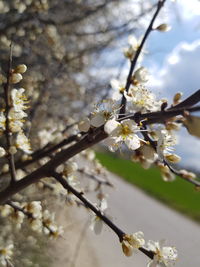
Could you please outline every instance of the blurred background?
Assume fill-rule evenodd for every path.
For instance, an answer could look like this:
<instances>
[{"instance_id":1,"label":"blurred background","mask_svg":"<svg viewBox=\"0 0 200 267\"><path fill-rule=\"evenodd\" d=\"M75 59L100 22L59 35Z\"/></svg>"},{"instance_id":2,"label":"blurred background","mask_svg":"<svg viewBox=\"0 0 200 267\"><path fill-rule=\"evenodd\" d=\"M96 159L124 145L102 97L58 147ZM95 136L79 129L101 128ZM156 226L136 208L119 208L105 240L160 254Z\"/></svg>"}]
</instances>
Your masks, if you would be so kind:
<instances>
[{"instance_id":1,"label":"blurred background","mask_svg":"<svg viewBox=\"0 0 200 267\"><path fill-rule=\"evenodd\" d=\"M135 35L138 39L142 36L153 14L157 1L127 0L62 0L0 0L0 63L1 83L5 81L5 75L8 63L10 42L13 42L13 66L20 64L26 64L28 69L21 84L26 90L29 101L29 120L26 124L26 131L30 138L34 149L45 146L49 141L56 143L63 137L58 134L62 131L65 137L78 131L72 127L68 132L68 127L88 115L93 108L94 103L109 95L110 85L110 80L114 78L122 80L126 77L129 65L122 52L127 45L128 35ZM147 85L158 97L166 97L170 100L176 92L184 92L183 99L199 89L200 47L200 1L196 0L167 1L167 2L156 22L157 27L160 23L168 23L172 28L168 33L152 32L145 48L146 52L142 65L148 68L151 77ZM190 217L199 223L200 219L199 201L200 197L193 187L183 181L177 180L173 183L166 184L155 169L145 170L123 158L123 154L116 158L104 151L96 154L101 163L111 171L122 177L129 182L134 184L150 195ZM200 142L197 138L189 136L184 129L180 134L176 153L182 156L182 166L195 170L200 171L199 158ZM56 266L82 266L75 261L71 263L58 263L61 256L53 256L49 263L49 254L44 252L42 258L38 257L41 248L45 251L44 239L32 255L34 264L25 262L23 266L49 266L50 262ZM80 223L69 223L70 243L73 238L73 233L81 232ZM97 266L97 259L85 266ZM133 266L124 264L120 266ZM61 221L66 219L61 216Z\"/></svg>"}]
</instances>

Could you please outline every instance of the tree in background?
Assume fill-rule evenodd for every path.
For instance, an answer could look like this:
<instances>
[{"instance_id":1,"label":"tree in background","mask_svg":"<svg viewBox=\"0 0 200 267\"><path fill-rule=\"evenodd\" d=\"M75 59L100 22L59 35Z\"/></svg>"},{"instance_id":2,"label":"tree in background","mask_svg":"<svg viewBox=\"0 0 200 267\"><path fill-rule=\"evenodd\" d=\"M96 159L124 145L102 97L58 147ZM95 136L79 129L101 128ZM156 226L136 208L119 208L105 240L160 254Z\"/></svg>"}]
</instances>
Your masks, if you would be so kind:
<instances>
[{"instance_id":1,"label":"tree in background","mask_svg":"<svg viewBox=\"0 0 200 267\"><path fill-rule=\"evenodd\" d=\"M15 254L16 238L12 235L19 229L28 225L37 235L42 233L55 238L62 235L62 228L57 226L54 215L48 208L48 199L55 198L78 206L82 205L91 211L94 215L92 227L96 233L100 233L103 222L111 228L119 238L124 254L129 256L138 249L150 258L149 266L171 266L177 259L177 249L152 241L145 242L143 232L127 234L110 220L105 214L107 206L103 186L112 186L106 177L106 172L95 158L95 154L90 148L101 141L113 152L125 147L131 151L132 159L141 163L146 169L155 163L159 168L165 180L173 180L175 174L197 186L200 185L194 174L185 170L176 170L173 164L179 162L180 157L172 152L171 148L176 144L175 132L185 125L191 135L200 136L197 127L198 117L191 116L190 113L199 110L199 90L182 102L180 93L176 93L170 106L165 99L158 99L144 86L148 79L148 70L141 65L141 58L144 52L144 45L152 30L165 31L169 29L165 23L154 28L154 22L166 0L159 1L154 5L137 2L137 9L125 10L123 1L47 1L47 0L12 1L0 2L1 17L0 32L1 66L1 112L0 116L1 144L0 150L1 160L1 189L0 196L2 223L3 227L0 254L1 264L5 266L22 265L22 259ZM112 80L109 93L106 85L108 77L94 77L91 70L94 62L98 62L100 52L113 46L115 41L139 27L145 15L153 14L149 25L143 37L139 40L130 36L128 46L124 50L124 55L130 63L130 68L125 82ZM97 197L97 204L92 204L86 197L88 186L77 180L78 175L92 180L95 185L92 189ZM89 113L89 105L95 100L97 101L93 110ZM26 65L30 66L28 72Z\"/></svg>"}]
</instances>

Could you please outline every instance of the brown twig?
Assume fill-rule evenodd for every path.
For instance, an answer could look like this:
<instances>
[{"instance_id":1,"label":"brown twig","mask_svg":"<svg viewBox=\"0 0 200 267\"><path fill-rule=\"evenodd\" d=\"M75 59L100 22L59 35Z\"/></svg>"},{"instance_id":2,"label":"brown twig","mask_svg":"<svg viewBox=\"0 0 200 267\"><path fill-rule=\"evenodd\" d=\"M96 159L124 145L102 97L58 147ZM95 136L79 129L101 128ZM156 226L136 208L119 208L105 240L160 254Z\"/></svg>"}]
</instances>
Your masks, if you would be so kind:
<instances>
[{"instance_id":1,"label":"brown twig","mask_svg":"<svg viewBox=\"0 0 200 267\"><path fill-rule=\"evenodd\" d=\"M64 188L73 194L80 200L84 203L86 207L87 207L91 210L108 226L115 232L118 237L120 242L122 242L124 237L125 233L101 212L101 210L97 208L89 201L84 197L82 192L78 192L78 191L68 184L67 180L62 177L62 175L56 172L55 171L52 175ZM142 247L138 249L153 260L154 255L155 254L151 251L146 250L146 249Z\"/></svg>"},{"instance_id":2,"label":"brown twig","mask_svg":"<svg viewBox=\"0 0 200 267\"><path fill-rule=\"evenodd\" d=\"M78 172L85 175L89 178L95 181L100 185L106 185L112 187L113 187L113 184L108 181L100 179L96 176L92 174L88 173L83 169L78 169Z\"/></svg>"},{"instance_id":3,"label":"brown twig","mask_svg":"<svg viewBox=\"0 0 200 267\"><path fill-rule=\"evenodd\" d=\"M145 43L149 35L153 29L153 26L154 22L158 15L166 0L159 0L157 4L157 8L148 27L140 44L132 61L131 60L131 64L125 87L125 91L128 92L132 82L132 78L133 72L136 66L137 62L142 50ZM126 110L126 99L124 95L123 95L121 103L121 108L119 114L124 114ZM124 115L119 115L119 119L120 118Z\"/></svg>"},{"instance_id":4,"label":"brown twig","mask_svg":"<svg viewBox=\"0 0 200 267\"><path fill-rule=\"evenodd\" d=\"M170 165L165 159L163 162L169 169L169 170L180 178L198 187L200 187L200 181L195 180L195 179L183 177L185 176L180 172L182 171L177 170Z\"/></svg>"}]
</instances>

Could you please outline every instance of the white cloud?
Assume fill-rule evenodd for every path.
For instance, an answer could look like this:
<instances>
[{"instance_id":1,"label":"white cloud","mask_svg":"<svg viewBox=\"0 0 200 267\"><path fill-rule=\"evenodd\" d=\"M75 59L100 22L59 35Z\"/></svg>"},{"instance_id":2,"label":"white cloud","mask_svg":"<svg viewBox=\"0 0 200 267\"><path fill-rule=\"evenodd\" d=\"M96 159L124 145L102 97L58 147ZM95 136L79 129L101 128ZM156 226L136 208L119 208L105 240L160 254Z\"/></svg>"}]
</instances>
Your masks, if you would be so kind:
<instances>
[{"instance_id":1,"label":"white cloud","mask_svg":"<svg viewBox=\"0 0 200 267\"><path fill-rule=\"evenodd\" d=\"M190 19L196 16L200 15L200 1L198 0L177 0L175 4L177 5L178 10L181 17L181 18L186 19Z\"/></svg>"},{"instance_id":2,"label":"white cloud","mask_svg":"<svg viewBox=\"0 0 200 267\"><path fill-rule=\"evenodd\" d=\"M190 44L183 42L178 45L166 58L163 68L159 69L154 66L153 70L152 68L154 79L151 83L150 86L155 90L162 94L162 96L166 96L169 97L180 91L183 92L185 97L189 95L194 92L200 88L200 76L199 72L200 66L200 40L196 40L196 41Z\"/></svg>"}]
</instances>

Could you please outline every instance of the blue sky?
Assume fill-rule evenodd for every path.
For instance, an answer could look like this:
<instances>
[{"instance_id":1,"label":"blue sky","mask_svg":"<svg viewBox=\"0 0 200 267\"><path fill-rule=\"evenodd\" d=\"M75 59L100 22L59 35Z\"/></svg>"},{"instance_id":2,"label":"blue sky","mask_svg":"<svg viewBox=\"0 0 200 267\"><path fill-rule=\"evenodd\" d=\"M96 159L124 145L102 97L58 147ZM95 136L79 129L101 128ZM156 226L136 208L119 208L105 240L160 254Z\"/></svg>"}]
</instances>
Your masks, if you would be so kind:
<instances>
[{"instance_id":1,"label":"blue sky","mask_svg":"<svg viewBox=\"0 0 200 267\"><path fill-rule=\"evenodd\" d=\"M183 92L183 98L191 94L200 88L200 1L196 0L181 0L174 3L169 3L166 7L169 10L166 13L166 18L168 22L172 27L171 31L162 34L158 32L153 32L148 42L149 53L151 55L144 60L142 64L148 67L152 75L152 79L149 81L149 85L153 91L162 96L166 96L170 99L177 91ZM184 128L179 135L179 144L176 150L178 154L182 156L182 164L196 168L200 171L200 139L190 136ZM175 4L177 12L174 11L173 4Z\"/></svg>"}]
</instances>

